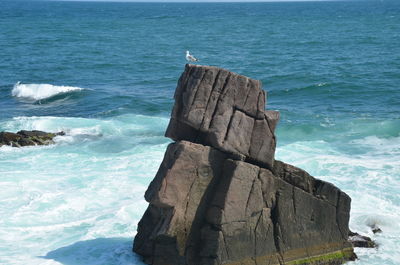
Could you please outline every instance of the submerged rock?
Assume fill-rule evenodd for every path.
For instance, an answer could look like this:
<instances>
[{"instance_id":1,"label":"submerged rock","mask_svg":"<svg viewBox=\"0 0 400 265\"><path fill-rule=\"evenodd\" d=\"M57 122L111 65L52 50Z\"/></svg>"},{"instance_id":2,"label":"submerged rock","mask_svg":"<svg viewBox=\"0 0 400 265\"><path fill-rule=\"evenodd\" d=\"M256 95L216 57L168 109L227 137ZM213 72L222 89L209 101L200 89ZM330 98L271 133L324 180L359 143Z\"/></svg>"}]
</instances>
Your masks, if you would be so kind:
<instances>
[{"instance_id":1,"label":"submerged rock","mask_svg":"<svg viewBox=\"0 0 400 265\"><path fill-rule=\"evenodd\" d=\"M373 226L372 231L374 234L378 233L382 233L382 230L378 227L374 227Z\"/></svg>"},{"instance_id":2,"label":"submerged rock","mask_svg":"<svg viewBox=\"0 0 400 265\"><path fill-rule=\"evenodd\" d=\"M32 146L37 145L48 145L54 143L53 138L59 135L64 135L64 132L51 133L35 130L30 131L22 130L16 133L6 132L0 132L0 147L3 145L8 145L14 147Z\"/></svg>"},{"instance_id":3,"label":"submerged rock","mask_svg":"<svg viewBox=\"0 0 400 265\"><path fill-rule=\"evenodd\" d=\"M375 223L371 223L373 224L368 224L368 225L371 229L371 230L374 234L381 233L382 233L382 231L380 227Z\"/></svg>"},{"instance_id":4,"label":"submerged rock","mask_svg":"<svg viewBox=\"0 0 400 265\"><path fill-rule=\"evenodd\" d=\"M138 232L134 241L133 250L142 256L147 264L158 265L215 265L219 264L242 265L292 264L341 264L355 257L352 244L348 240L349 230L348 226L351 198L332 184L314 178L301 169L274 159L276 140L274 132L279 116L277 112L265 110L265 95L260 82L216 67L187 65L179 81L175 96L175 104L166 135L176 141L167 148L164 159L157 174L144 195L150 205L138 225Z\"/></svg>"}]
</instances>

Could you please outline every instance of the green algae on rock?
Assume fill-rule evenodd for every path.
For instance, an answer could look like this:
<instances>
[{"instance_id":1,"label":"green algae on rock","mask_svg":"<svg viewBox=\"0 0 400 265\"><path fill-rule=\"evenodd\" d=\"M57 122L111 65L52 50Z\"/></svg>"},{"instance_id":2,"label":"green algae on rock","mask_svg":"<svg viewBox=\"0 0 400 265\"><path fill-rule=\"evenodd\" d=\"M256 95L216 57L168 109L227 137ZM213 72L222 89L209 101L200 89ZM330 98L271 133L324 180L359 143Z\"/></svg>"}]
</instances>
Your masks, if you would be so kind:
<instances>
[{"instance_id":1,"label":"green algae on rock","mask_svg":"<svg viewBox=\"0 0 400 265\"><path fill-rule=\"evenodd\" d=\"M15 147L33 146L38 145L45 145L54 144L53 138L59 135L64 135L64 132L52 133L45 132L36 130L29 131L25 130L21 130L16 133L8 132L0 132L0 147L4 145Z\"/></svg>"}]
</instances>

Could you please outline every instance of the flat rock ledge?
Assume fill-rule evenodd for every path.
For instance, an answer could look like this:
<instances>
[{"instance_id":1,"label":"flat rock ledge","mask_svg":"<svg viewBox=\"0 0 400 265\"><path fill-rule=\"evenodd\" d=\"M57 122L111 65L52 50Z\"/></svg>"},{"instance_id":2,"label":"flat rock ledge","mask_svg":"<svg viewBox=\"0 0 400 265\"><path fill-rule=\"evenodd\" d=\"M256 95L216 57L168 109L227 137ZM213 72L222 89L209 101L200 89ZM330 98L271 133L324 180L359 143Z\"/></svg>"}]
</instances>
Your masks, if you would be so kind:
<instances>
[{"instance_id":1,"label":"flat rock ledge","mask_svg":"<svg viewBox=\"0 0 400 265\"><path fill-rule=\"evenodd\" d=\"M351 200L349 196L330 183L316 179L301 169L274 159L276 140L274 131L279 118L279 112L265 110L266 94L261 88L261 82L216 67L193 65L187 65L179 81L175 95L175 103L166 136L176 141L168 146L162 163L154 179L146 191L145 198L149 205L138 225L138 229L132 249L142 256L145 263L155 265L261 265L284 264L341 264L356 257L353 251L353 245L348 241L349 231L348 225Z\"/></svg>"},{"instance_id":2,"label":"flat rock ledge","mask_svg":"<svg viewBox=\"0 0 400 265\"><path fill-rule=\"evenodd\" d=\"M4 145L15 147L33 146L38 145L45 145L54 144L53 138L59 135L65 135L65 132L51 133L35 130L29 131L25 130L21 130L16 133L8 132L0 132L0 147Z\"/></svg>"}]
</instances>

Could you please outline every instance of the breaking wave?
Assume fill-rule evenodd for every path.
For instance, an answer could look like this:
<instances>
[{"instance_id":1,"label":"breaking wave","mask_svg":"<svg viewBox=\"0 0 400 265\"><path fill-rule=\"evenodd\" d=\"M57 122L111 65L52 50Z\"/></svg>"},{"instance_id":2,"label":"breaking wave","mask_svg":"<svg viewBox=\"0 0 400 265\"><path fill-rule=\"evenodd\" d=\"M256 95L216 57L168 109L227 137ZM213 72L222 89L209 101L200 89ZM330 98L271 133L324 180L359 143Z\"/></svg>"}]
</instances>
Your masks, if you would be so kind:
<instances>
[{"instance_id":1,"label":"breaking wave","mask_svg":"<svg viewBox=\"0 0 400 265\"><path fill-rule=\"evenodd\" d=\"M53 97L57 95L73 92L80 91L84 89L79 87L65 86L57 86L49 84L22 84L18 81L14 86L12 90L12 96L21 98L25 98L37 101L37 100L41 100Z\"/></svg>"}]
</instances>

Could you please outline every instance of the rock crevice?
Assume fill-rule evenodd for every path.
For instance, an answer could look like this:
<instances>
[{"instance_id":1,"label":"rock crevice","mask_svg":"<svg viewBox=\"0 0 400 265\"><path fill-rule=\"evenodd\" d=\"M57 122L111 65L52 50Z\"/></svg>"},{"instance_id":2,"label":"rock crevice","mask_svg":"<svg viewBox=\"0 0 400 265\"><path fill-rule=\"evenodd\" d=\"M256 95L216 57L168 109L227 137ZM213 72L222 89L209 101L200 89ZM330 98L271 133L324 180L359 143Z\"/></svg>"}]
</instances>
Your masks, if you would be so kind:
<instances>
[{"instance_id":1,"label":"rock crevice","mask_svg":"<svg viewBox=\"0 0 400 265\"><path fill-rule=\"evenodd\" d=\"M349 231L348 226L351 198L333 185L314 178L305 171L274 159L276 140L274 133L280 114L275 111L265 110L266 94L261 88L261 82L216 67L187 65L179 80L175 95L175 103L166 136L176 141L167 148L164 159L154 179L144 195L149 205L139 224L133 247L134 251L143 256L145 263L155 265L242 265L293 264L340 264L353 257L353 249L347 239Z\"/></svg>"}]
</instances>

